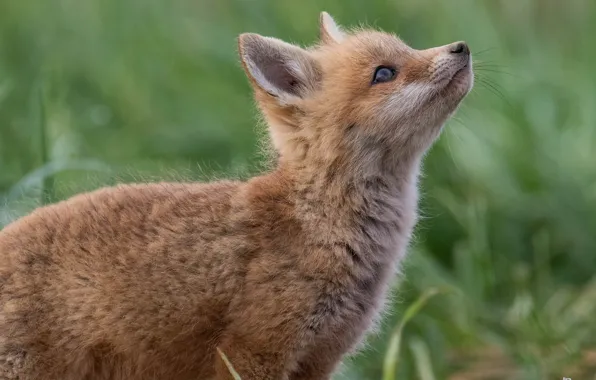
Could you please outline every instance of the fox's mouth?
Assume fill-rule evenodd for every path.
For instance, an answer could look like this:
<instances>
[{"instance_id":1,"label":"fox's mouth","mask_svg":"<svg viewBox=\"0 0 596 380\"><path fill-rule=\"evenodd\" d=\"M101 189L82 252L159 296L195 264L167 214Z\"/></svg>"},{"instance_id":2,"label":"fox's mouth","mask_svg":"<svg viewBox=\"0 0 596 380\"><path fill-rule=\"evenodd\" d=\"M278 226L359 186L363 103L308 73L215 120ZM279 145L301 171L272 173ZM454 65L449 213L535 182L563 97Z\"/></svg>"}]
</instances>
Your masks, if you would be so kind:
<instances>
[{"instance_id":1,"label":"fox's mouth","mask_svg":"<svg viewBox=\"0 0 596 380\"><path fill-rule=\"evenodd\" d=\"M448 85L450 85L454 82L458 81L461 78L469 73L470 69L470 62L466 62L463 66L454 73L449 80Z\"/></svg>"}]
</instances>

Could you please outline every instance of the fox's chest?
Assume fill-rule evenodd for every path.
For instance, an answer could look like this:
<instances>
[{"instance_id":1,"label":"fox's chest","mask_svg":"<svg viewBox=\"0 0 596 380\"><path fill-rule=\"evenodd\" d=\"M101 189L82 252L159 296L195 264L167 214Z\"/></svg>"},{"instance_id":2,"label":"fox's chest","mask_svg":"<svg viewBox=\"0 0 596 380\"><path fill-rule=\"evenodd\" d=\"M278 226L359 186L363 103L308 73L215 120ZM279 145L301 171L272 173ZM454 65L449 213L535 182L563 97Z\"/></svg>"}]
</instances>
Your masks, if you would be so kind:
<instances>
[{"instance_id":1,"label":"fox's chest","mask_svg":"<svg viewBox=\"0 0 596 380\"><path fill-rule=\"evenodd\" d=\"M307 325L308 329L316 339L336 340L335 344L351 346L358 343L365 333L373 328L381 316L385 306L388 291L394 271L388 267L381 270L373 276L366 276L355 281L351 286L339 289L329 289L320 293L312 315Z\"/></svg>"},{"instance_id":2,"label":"fox's chest","mask_svg":"<svg viewBox=\"0 0 596 380\"><path fill-rule=\"evenodd\" d=\"M330 359L338 362L345 355L355 351L360 347L367 332L371 329L381 312L383 305L384 282L380 277L377 282L365 283L356 288L328 289L320 293L314 310L307 322L307 331L304 331L309 339L303 339L305 345L301 347L299 361L308 364L314 362L316 366L318 358L322 358L323 362Z\"/></svg>"},{"instance_id":3,"label":"fox's chest","mask_svg":"<svg viewBox=\"0 0 596 380\"><path fill-rule=\"evenodd\" d=\"M324 287L317 287L317 301L307 325L316 341L326 341L339 346L352 347L360 342L365 333L373 328L382 315L386 302L388 290L393 282L397 269L405 255L412 231L416 222L417 194L414 185L407 184L397 191L385 192L394 195L382 196L378 194L372 194L361 204L361 208L353 212L345 224L352 234L347 239L345 231L332 229L322 234L335 242L334 247L341 247L343 252L330 252L328 256L339 257L343 260L329 269L328 281ZM337 270L337 266L343 266L343 270Z\"/></svg>"}]
</instances>

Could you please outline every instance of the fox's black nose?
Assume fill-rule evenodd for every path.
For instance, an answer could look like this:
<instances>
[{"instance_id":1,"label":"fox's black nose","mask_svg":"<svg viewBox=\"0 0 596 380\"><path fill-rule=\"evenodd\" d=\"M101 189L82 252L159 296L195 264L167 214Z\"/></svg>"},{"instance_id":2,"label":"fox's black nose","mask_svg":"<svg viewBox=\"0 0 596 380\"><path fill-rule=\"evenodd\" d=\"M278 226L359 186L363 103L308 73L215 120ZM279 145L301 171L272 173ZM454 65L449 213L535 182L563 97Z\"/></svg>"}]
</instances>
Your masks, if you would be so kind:
<instances>
[{"instance_id":1,"label":"fox's black nose","mask_svg":"<svg viewBox=\"0 0 596 380\"><path fill-rule=\"evenodd\" d=\"M450 45L449 52L453 54L462 55L469 55L470 51L468 45L464 42L457 42Z\"/></svg>"}]
</instances>

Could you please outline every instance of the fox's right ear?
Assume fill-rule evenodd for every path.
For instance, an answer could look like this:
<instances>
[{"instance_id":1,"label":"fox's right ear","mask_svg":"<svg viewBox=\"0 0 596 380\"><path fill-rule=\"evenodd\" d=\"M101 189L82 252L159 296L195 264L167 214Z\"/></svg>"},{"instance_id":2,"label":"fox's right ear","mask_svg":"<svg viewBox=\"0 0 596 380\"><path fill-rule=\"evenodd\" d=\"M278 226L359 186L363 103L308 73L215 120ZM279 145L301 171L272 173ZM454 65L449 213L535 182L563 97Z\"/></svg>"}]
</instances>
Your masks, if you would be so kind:
<instances>
[{"instance_id":1,"label":"fox's right ear","mask_svg":"<svg viewBox=\"0 0 596 380\"><path fill-rule=\"evenodd\" d=\"M246 72L253 84L270 95L276 98L281 105L290 105L306 95L305 94L316 87L319 76L316 63L307 51L299 47L274 38L266 37L251 33L240 34L238 42L241 59Z\"/></svg>"},{"instance_id":2,"label":"fox's right ear","mask_svg":"<svg viewBox=\"0 0 596 380\"><path fill-rule=\"evenodd\" d=\"M339 43L343 41L345 37L345 34L340 27L331 16L331 15L326 12L321 12L319 21L320 27L320 38L323 43Z\"/></svg>"}]
</instances>

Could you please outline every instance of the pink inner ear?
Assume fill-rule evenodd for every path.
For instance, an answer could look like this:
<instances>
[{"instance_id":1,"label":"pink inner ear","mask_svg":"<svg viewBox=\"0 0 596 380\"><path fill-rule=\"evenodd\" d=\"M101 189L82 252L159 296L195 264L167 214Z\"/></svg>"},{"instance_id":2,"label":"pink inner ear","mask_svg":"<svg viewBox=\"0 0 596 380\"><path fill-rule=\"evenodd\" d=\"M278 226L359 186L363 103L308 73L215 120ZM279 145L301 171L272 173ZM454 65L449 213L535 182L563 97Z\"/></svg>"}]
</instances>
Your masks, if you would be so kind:
<instances>
[{"instance_id":1,"label":"pink inner ear","mask_svg":"<svg viewBox=\"0 0 596 380\"><path fill-rule=\"evenodd\" d=\"M294 95L298 95L299 93L301 83L294 73L291 72L283 57L266 55L267 56L258 56L254 63L261 72L267 81L276 88L286 93Z\"/></svg>"}]
</instances>

